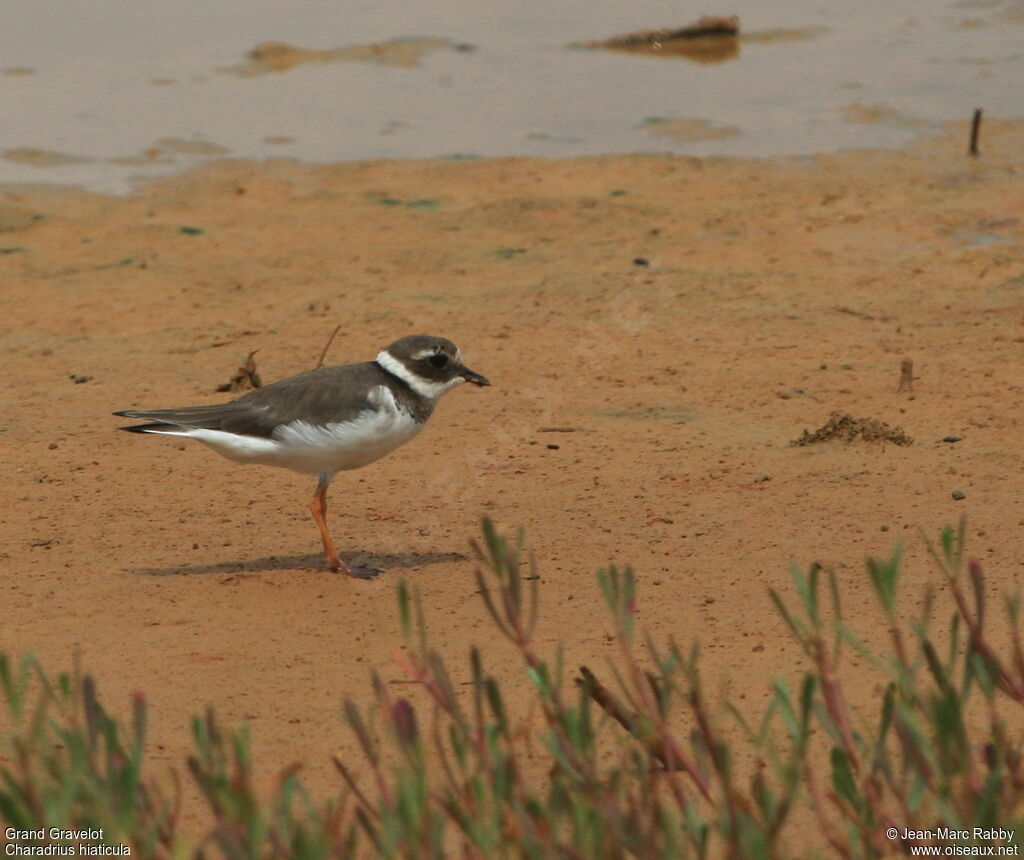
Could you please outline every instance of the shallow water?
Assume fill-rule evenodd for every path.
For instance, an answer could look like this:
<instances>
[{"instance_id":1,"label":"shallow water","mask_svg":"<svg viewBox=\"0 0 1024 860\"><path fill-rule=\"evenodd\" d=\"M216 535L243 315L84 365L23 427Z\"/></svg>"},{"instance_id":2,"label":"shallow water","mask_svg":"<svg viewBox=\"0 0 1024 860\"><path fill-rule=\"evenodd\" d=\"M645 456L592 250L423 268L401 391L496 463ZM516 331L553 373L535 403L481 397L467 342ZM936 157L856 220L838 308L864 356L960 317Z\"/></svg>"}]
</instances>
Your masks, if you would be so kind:
<instances>
[{"instance_id":1,"label":"shallow water","mask_svg":"<svg viewBox=\"0 0 1024 860\"><path fill-rule=\"evenodd\" d=\"M607 0L501 3L478 0L438 0L422 3L252 0L229 4L195 0L75 0L6 0L0 55L0 182L73 182L96 190L124 192L135 182L218 157L291 157L315 161L463 155L573 155L647 151L733 155L805 154L848 148L897 146L983 106L989 116L1018 116L1024 68L1024 0L810 2L778 4L741 0L721 9L685 10L668 2ZM688 25L702 12L739 15L742 37L716 63L571 46L638 30ZM297 48L264 48L255 63L246 55L268 42Z\"/></svg>"}]
</instances>

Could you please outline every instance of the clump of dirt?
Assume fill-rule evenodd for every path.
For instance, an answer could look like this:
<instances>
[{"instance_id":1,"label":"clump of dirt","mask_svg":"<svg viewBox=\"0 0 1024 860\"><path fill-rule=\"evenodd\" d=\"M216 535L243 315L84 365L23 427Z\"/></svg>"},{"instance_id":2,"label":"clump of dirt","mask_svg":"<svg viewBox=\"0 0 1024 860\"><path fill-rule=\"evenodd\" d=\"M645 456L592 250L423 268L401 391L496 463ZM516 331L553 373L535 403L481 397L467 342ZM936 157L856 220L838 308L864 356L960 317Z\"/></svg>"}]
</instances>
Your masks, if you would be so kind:
<instances>
[{"instance_id":1,"label":"clump of dirt","mask_svg":"<svg viewBox=\"0 0 1024 860\"><path fill-rule=\"evenodd\" d=\"M800 438L793 440L791 444L797 446L816 444L837 439L846 442L851 442L860 439L867 441L886 441L903 446L913 445L913 439L899 427L893 427L877 419L857 419L848 414L832 412L827 422L815 431L805 430Z\"/></svg>"}]
</instances>

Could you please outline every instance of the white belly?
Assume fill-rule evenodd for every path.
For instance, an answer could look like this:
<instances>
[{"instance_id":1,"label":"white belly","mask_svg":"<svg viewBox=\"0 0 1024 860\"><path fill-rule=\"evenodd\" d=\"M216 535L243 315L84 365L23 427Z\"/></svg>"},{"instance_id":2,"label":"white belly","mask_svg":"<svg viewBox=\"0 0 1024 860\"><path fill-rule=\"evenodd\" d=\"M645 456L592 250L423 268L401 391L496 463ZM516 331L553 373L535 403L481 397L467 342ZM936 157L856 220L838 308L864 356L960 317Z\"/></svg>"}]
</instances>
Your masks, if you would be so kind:
<instances>
[{"instance_id":1,"label":"white belly","mask_svg":"<svg viewBox=\"0 0 1024 860\"><path fill-rule=\"evenodd\" d=\"M399 407L387 389L380 386L373 394L378 408L364 411L353 420L318 426L300 420L278 427L271 438L246 437L222 431L191 428L162 432L196 439L226 457L236 462L277 466L311 474L328 473L359 468L385 456L417 434L423 425L415 421L410 414Z\"/></svg>"}]
</instances>

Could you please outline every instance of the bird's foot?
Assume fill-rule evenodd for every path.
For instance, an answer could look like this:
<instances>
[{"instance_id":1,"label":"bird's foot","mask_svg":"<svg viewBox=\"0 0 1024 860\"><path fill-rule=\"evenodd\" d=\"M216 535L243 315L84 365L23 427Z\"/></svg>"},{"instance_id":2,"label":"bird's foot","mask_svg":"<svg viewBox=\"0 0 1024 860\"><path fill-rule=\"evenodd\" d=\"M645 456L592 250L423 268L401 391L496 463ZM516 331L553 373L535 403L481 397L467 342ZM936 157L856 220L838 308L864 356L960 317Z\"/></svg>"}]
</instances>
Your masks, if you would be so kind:
<instances>
[{"instance_id":1,"label":"bird's foot","mask_svg":"<svg viewBox=\"0 0 1024 860\"><path fill-rule=\"evenodd\" d=\"M326 556L326 562L329 569L336 572L344 573L354 578L368 580L373 580L384 571L379 569L360 566L350 566L343 561L337 556Z\"/></svg>"}]
</instances>

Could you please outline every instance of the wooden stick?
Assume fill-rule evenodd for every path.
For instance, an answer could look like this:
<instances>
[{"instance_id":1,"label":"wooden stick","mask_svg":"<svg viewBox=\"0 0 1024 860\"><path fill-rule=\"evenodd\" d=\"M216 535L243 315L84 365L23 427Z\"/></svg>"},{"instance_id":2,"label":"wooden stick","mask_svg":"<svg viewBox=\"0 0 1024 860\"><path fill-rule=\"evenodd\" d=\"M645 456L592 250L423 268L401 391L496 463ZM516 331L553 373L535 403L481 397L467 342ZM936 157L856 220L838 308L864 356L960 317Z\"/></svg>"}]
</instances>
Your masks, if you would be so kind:
<instances>
[{"instance_id":1,"label":"wooden stick","mask_svg":"<svg viewBox=\"0 0 1024 860\"><path fill-rule=\"evenodd\" d=\"M901 363L901 373L899 385L897 391L900 392L907 391L913 393L913 361L910 359L903 359Z\"/></svg>"},{"instance_id":2,"label":"wooden stick","mask_svg":"<svg viewBox=\"0 0 1024 860\"><path fill-rule=\"evenodd\" d=\"M983 111L980 107L974 110L971 127L968 154L973 157L979 157L978 142Z\"/></svg>"}]
</instances>

